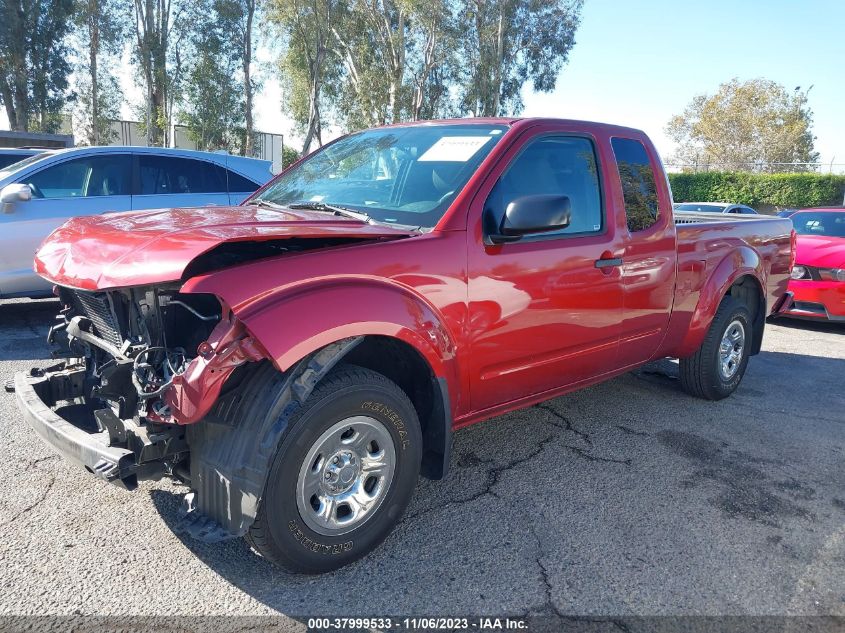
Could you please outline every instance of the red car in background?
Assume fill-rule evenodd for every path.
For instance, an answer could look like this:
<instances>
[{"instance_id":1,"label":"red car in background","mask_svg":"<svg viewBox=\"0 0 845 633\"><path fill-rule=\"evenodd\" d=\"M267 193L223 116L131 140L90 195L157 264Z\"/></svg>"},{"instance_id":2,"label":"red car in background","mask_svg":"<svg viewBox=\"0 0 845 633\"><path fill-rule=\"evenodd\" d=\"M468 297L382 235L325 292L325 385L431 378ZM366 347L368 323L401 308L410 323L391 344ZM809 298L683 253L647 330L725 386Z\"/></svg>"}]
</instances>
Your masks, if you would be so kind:
<instances>
[{"instance_id":1,"label":"red car in background","mask_svg":"<svg viewBox=\"0 0 845 633\"><path fill-rule=\"evenodd\" d=\"M831 320L845 323L845 207L804 209L791 216L797 236L796 263L792 271L789 289L793 294L793 305L782 315L802 318Z\"/></svg>"}]
</instances>

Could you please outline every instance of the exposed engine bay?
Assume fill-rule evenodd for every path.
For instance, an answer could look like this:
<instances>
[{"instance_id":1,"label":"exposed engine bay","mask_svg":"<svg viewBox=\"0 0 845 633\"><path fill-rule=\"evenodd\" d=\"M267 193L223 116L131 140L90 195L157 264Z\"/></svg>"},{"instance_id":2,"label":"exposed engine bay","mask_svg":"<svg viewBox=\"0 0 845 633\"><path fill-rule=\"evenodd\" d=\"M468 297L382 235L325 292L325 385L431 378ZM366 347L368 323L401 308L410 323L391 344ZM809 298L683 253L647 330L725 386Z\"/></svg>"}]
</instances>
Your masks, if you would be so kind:
<instances>
[{"instance_id":1,"label":"exposed engine bay","mask_svg":"<svg viewBox=\"0 0 845 633\"><path fill-rule=\"evenodd\" d=\"M218 397L226 379L239 365L264 357L240 322L212 295L180 294L178 284L93 292L59 287L58 294L63 307L47 339L59 348L52 354L67 361L47 370L54 400L72 401L89 416L88 424L109 437L109 446L127 449L133 453L136 467L131 478L120 476L130 488L139 476L149 478L171 475L188 482L191 475L187 463L189 455L184 426L202 418Z\"/></svg>"},{"instance_id":2,"label":"exposed engine bay","mask_svg":"<svg viewBox=\"0 0 845 633\"><path fill-rule=\"evenodd\" d=\"M185 372L190 361L197 356L199 345L207 340L222 316L222 309L215 297L208 295L179 295L177 286L150 288L134 288L95 293L59 287L59 296L63 305L58 324L51 329L49 339L51 343L67 343L59 355L85 359L87 389L86 396L107 402L120 418L146 418L151 414L168 414L161 396L177 376Z\"/></svg>"}]
</instances>

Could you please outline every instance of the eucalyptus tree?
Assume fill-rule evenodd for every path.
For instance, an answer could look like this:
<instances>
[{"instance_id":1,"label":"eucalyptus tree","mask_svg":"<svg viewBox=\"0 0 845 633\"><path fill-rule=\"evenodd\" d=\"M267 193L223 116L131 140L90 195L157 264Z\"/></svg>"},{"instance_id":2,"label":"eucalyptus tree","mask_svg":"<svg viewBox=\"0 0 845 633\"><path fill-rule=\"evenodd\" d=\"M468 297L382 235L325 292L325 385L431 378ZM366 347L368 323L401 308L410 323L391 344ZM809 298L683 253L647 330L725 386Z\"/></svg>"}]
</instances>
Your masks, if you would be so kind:
<instances>
[{"instance_id":1,"label":"eucalyptus tree","mask_svg":"<svg viewBox=\"0 0 845 633\"><path fill-rule=\"evenodd\" d=\"M141 73L141 82L145 91L143 127L150 145L168 145L169 131L174 113L174 104L178 101L180 84L186 70L185 49L191 45L191 33L198 23L198 18L210 11L208 0L133 0L135 41L133 58Z\"/></svg>"},{"instance_id":2,"label":"eucalyptus tree","mask_svg":"<svg viewBox=\"0 0 845 633\"><path fill-rule=\"evenodd\" d=\"M18 131L34 130L48 132L55 132L60 124L62 110L68 99L68 80L70 73L68 38L74 10L74 0L1 0L0 9L0 101L5 109L11 128Z\"/></svg>"},{"instance_id":3,"label":"eucalyptus tree","mask_svg":"<svg viewBox=\"0 0 845 633\"><path fill-rule=\"evenodd\" d=\"M465 112L479 116L496 116L519 113L523 107L521 92L523 85L529 82L536 92L549 92L554 90L558 76L575 43L575 34L579 25L583 0L461 0L461 21L468 27L463 41L462 54L466 78L462 92L462 108Z\"/></svg>"},{"instance_id":4,"label":"eucalyptus tree","mask_svg":"<svg viewBox=\"0 0 845 633\"><path fill-rule=\"evenodd\" d=\"M84 141L92 145L110 142L114 134L109 122L119 117L122 94L114 69L131 33L132 8L123 0L78 0L75 17L75 34L74 41L78 56L76 66L78 78L76 86L76 112L81 120L80 125Z\"/></svg>"},{"instance_id":5,"label":"eucalyptus tree","mask_svg":"<svg viewBox=\"0 0 845 633\"><path fill-rule=\"evenodd\" d=\"M321 145L324 120L324 110L331 91L337 86L340 60L337 51L333 46L339 24L345 21L346 3L340 0L269 0L267 11L268 19L286 41L286 49L279 62L286 91L285 107L304 134L303 153L307 154L314 143Z\"/></svg>"}]
</instances>

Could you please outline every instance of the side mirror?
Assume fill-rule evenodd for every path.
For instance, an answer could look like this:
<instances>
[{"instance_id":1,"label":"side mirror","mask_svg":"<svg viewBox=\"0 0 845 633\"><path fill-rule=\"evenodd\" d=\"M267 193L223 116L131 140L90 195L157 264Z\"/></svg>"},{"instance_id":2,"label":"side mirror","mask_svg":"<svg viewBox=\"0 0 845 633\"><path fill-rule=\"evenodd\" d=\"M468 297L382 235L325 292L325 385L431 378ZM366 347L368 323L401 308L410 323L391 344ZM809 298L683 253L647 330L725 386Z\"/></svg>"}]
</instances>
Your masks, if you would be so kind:
<instances>
[{"instance_id":1,"label":"side mirror","mask_svg":"<svg viewBox=\"0 0 845 633\"><path fill-rule=\"evenodd\" d=\"M491 232L487 238L494 244L517 241L527 234L556 231L568 227L571 220L571 205L569 196L548 194L523 196L515 199L508 204L497 232Z\"/></svg>"},{"instance_id":2,"label":"side mirror","mask_svg":"<svg viewBox=\"0 0 845 633\"><path fill-rule=\"evenodd\" d=\"M0 203L2 203L4 212L11 213L13 203L20 202L26 202L32 200L32 191L29 185L21 183L7 185L0 192Z\"/></svg>"}]
</instances>

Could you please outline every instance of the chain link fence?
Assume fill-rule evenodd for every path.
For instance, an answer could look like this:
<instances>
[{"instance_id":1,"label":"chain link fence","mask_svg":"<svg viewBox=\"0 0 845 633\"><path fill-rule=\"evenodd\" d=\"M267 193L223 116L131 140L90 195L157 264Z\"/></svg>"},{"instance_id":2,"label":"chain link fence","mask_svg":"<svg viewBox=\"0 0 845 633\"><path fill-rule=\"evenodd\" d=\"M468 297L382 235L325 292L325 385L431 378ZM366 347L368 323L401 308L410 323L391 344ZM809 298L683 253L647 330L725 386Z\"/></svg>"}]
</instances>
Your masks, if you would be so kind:
<instances>
[{"instance_id":1,"label":"chain link fence","mask_svg":"<svg viewBox=\"0 0 845 633\"><path fill-rule=\"evenodd\" d=\"M667 171L678 173L726 172L740 171L755 173L806 173L829 174L845 174L845 163L830 162L826 163L780 162L766 162L762 161L741 163L695 162L682 162L669 159L664 164Z\"/></svg>"}]
</instances>

